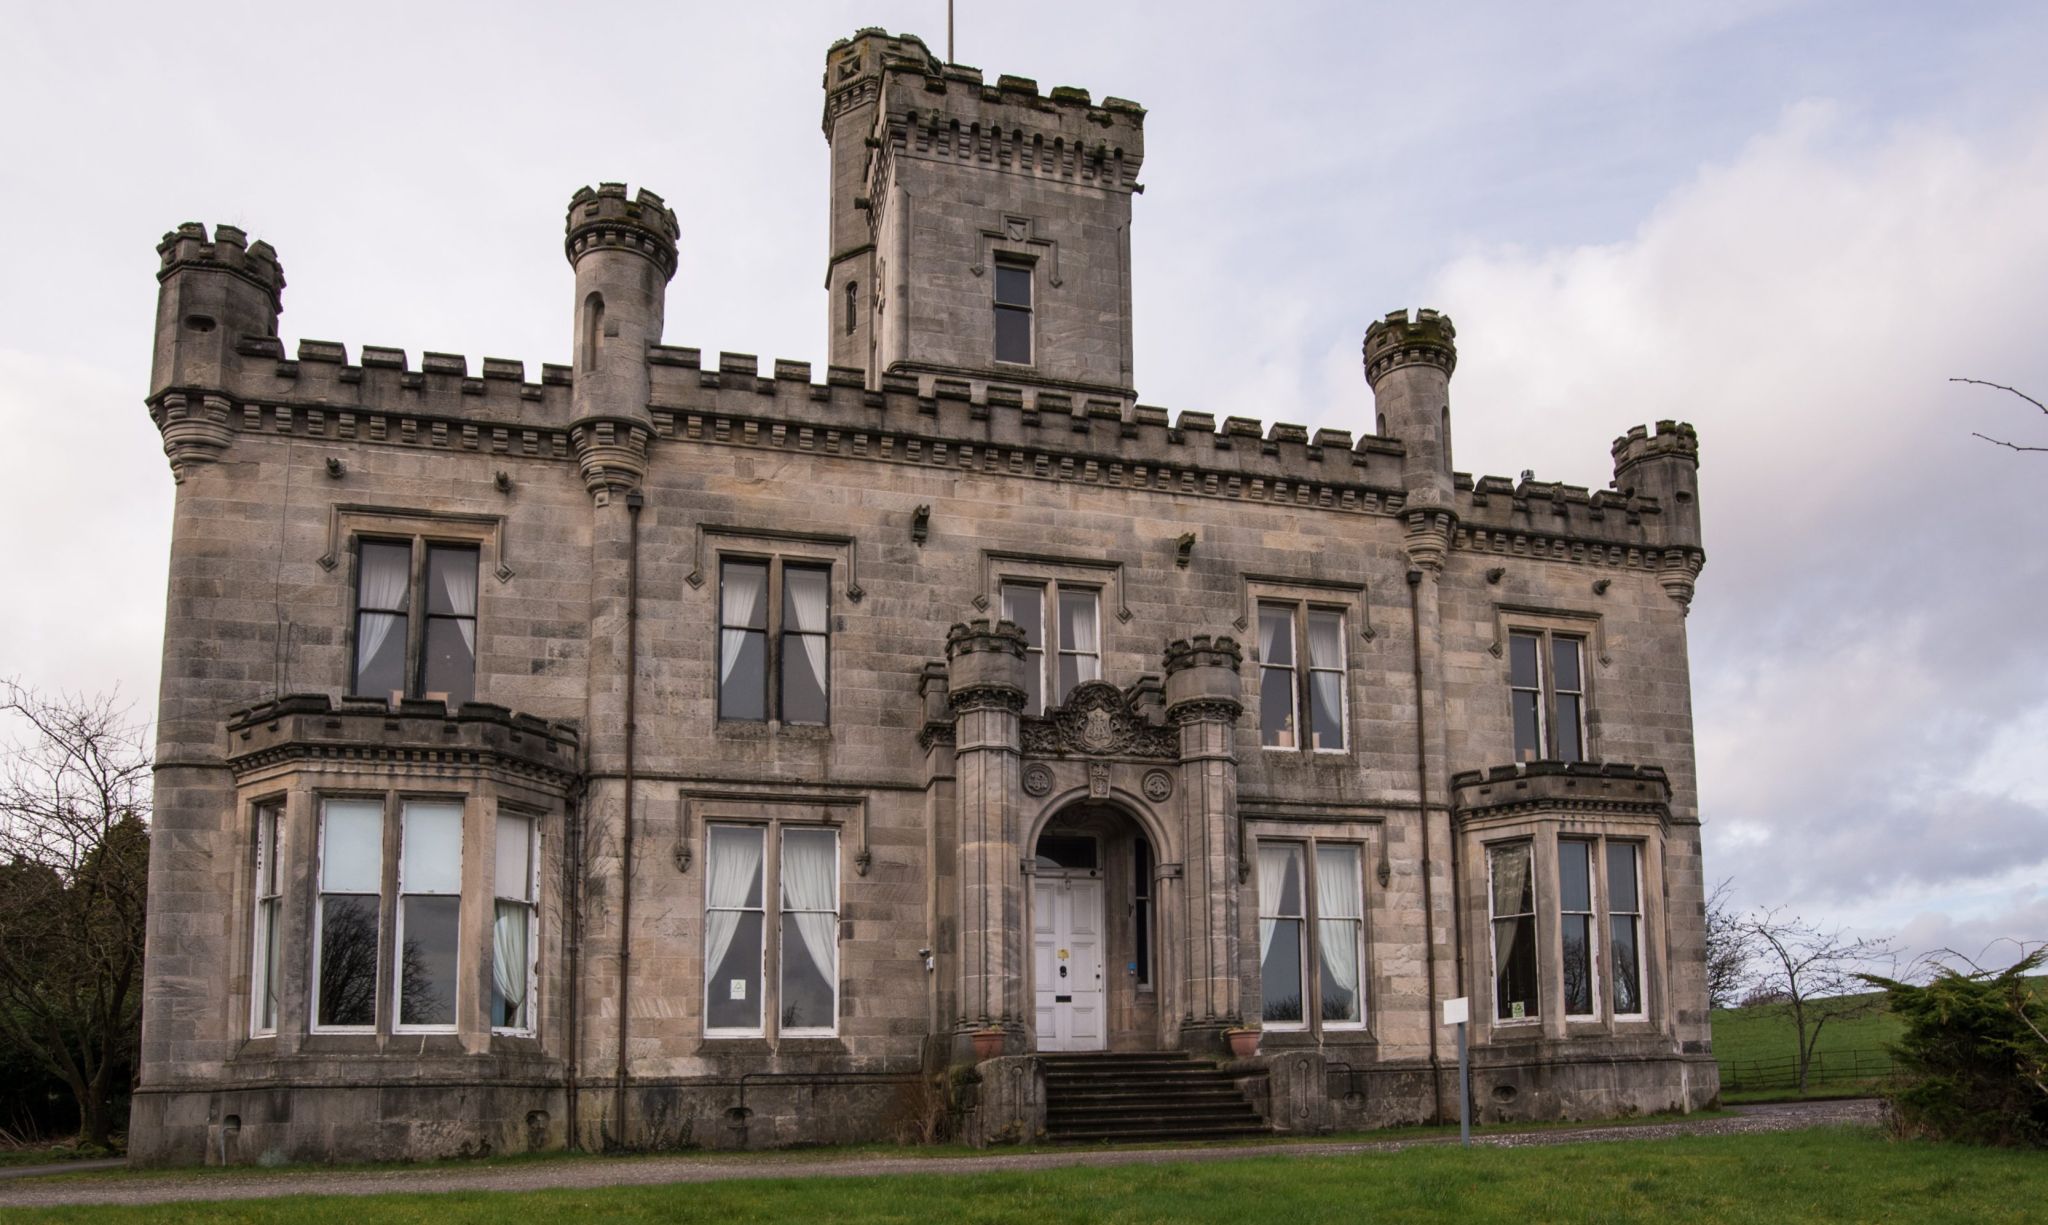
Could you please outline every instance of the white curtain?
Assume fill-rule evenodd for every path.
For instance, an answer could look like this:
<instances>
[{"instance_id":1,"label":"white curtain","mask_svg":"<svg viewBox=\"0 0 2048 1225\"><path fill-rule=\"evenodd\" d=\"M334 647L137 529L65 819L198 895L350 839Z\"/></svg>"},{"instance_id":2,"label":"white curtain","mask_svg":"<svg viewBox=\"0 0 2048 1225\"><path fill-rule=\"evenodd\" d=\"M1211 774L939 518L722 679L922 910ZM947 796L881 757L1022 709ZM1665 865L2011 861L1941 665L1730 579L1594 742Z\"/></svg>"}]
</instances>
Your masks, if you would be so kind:
<instances>
[{"instance_id":1,"label":"white curtain","mask_svg":"<svg viewBox=\"0 0 2048 1225\"><path fill-rule=\"evenodd\" d=\"M469 619L458 622L466 646L473 656L475 648L478 578L474 552L444 557L444 564L440 567L443 587L451 613Z\"/></svg>"},{"instance_id":2,"label":"white curtain","mask_svg":"<svg viewBox=\"0 0 2048 1225\"><path fill-rule=\"evenodd\" d=\"M724 570L722 582L722 621L726 628L722 631L720 683L730 679L746 641L746 628L755 625L765 597L766 567L730 566Z\"/></svg>"},{"instance_id":3,"label":"white curtain","mask_svg":"<svg viewBox=\"0 0 2048 1225\"><path fill-rule=\"evenodd\" d=\"M1095 680L1100 678L1100 651L1097 598L1091 593L1064 595L1062 599L1065 608L1071 639L1065 646L1076 655L1077 681Z\"/></svg>"},{"instance_id":4,"label":"white curtain","mask_svg":"<svg viewBox=\"0 0 2048 1225\"><path fill-rule=\"evenodd\" d=\"M1495 849L1491 857L1493 881L1493 913L1497 919L1529 912L1530 905L1527 899L1529 880L1529 849L1525 844Z\"/></svg>"},{"instance_id":5,"label":"white curtain","mask_svg":"<svg viewBox=\"0 0 2048 1225\"><path fill-rule=\"evenodd\" d=\"M1283 609L1262 609L1260 615L1259 661L1262 665L1277 666L1291 666L1291 650L1282 650L1283 646L1291 648L1292 614Z\"/></svg>"},{"instance_id":6,"label":"white curtain","mask_svg":"<svg viewBox=\"0 0 2048 1225\"><path fill-rule=\"evenodd\" d=\"M526 903L501 899L496 902L493 935L493 977L498 992L506 1001L512 1014L524 1021L523 1009L528 981L530 925L530 908Z\"/></svg>"},{"instance_id":7,"label":"white curtain","mask_svg":"<svg viewBox=\"0 0 2048 1225\"><path fill-rule=\"evenodd\" d=\"M1291 848L1262 845L1258 848L1260 958L1262 966L1267 956L1278 925L1276 919L1265 916L1278 914L1292 856Z\"/></svg>"},{"instance_id":8,"label":"white curtain","mask_svg":"<svg viewBox=\"0 0 2048 1225\"><path fill-rule=\"evenodd\" d=\"M711 836L706 925L706 959L704 971L708 979L722 963L735 935L740 917L740 908L745 906L761 869L763 854L763 836L760 830L714 829Z\"/></svg>"},{"instance_id":9,"label":"white curtain","mask_svg":"<svg viewBox=\"0 0 2048 1225\"><path fill-rule=\"evenodd\" d=\"M1314 613L1308 620L1308 632L1311 668L1319 669L1343 669L1342 618Z\"/></svg>"},{"instance_id":10,"label":"white curtain","mask_svg":"<svg viewBox=\"0 0 2048 1225\"><path fill-rule=\"evenodd\" d=\"M795 624L786 628L799 632L807 662L821 694L826 692L827 617L829 602L829 580L823 572L786 572L785 580Z\"/></svg>"},{"instance_id":11,"label":"white curtain","mask_svg":"<svg viewBox=\"0 0 2048 1225\"><path fill-rule=\"evenodd\" d=\"M802 943L823 978L829 983L837 982L836 958L837 836L829 831L792 831L784 837L782 867L783 906L793 919Z\"/></svg>"},{"instance_id":12,"label":"white curtain","mask_svg":"<svg viewBox=\"0 0 2048 1225\"><path fill-rule=\"evenodd\" d=\"M1351 1000L1352 1015L1344 1019L1358 1020L1360 1001L1358 994L1359 978L1357 925L1362 919L1362 900L1357 848L1346 846L1318 847L1316 855L1320 960L1328 976Z\"/></svg>"},{"instance_id":13,"label":"white curtain","mask_svg":"<svg viewBox=\"0 0 2048 1225\"><path fill-rule=\"evenodd\" d=\"M408 577L407 564L377 565L369 561L374 554L366 548L362 560L358 606L364 609L397 609L405 607ZM398 619L398 614L373 614L363 618L357 658L365 664L375 658Z\"/></svg>"}]
</instances>

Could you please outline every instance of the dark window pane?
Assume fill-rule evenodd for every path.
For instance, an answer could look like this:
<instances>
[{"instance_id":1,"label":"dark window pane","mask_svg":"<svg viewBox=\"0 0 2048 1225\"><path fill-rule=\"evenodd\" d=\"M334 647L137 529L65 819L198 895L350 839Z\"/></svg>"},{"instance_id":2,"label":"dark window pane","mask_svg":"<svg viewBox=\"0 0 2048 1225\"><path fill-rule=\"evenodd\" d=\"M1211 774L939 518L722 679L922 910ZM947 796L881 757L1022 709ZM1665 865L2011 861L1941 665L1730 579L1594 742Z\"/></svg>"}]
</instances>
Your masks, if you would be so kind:
<instances>
[{"instance_id":1,"label":"dark window pane","mask_svg":"<svg viewBox=\"0 0 2048 1225\"><path fill-rule=\"evenodd\" d=\"M1268 1022L1301 1022L1304 1018L1304 987L1301 969L1301 921L1297 919L1260 919L1262 946L1262 1018Z\"/></svg>"},{"instance_id":2,"label":"dark window pane","mask_svg":"<svg viewBox=\"0 0 2048 1225\"><path fill-rule=\"evenodd\" d=\"M1590 843L1577 841L1559 841L1560 909L1571 912L1587 912L1592 910L1590 878Z\"/></svg>"},{"instance_id":3,"label":"dark window pane","mask_svg":"<svg viewBox=\"0 0 2048 1225\"><path fill-rule=\"evenodd\" d=\"M1044 646L1043 627L1043 602L1044 588L1017 584L1007 584L1002 587L1003 617L1015 623L1023 631L1027 648L1040 649Z\"/></svg>"},{"instance_id":4,"label":"dark window pane","mask_svg":"<svg viewBox=\"0 0 2048 1225\"><path fill-rule=\"evenodd\" d=\"M1582 748L1580 699L1577 695L1559 693L1557 697L1557 714L1555 730L1556 759L1565 762L1579 762L1583 756Z\"/></svg>"},{"instance_id":5,"label":"dark window pane","mask_svg":"<svg viewBox=\"0 0 2048 1225\"><path fill-rule=\"evenodd\" d=\"M1325 1022L1357 1022L1362 1020L1357 920L1323 920L1318 923L1320 1015Z\"/></svg>"},{"instance_id":6,"label":"dark window pane","mask_svg":"<svg viewBox=\"0 0 2048 1225\"><path fill-rule=\"evenodd\" d=\"M443 693L453 705L473 700L475 663L472 641L475 633L474 620L434 617L428 620L424 654L423 694Z\"/></svg>"},{"instance_id":7,"label":"dark window pane","mask_svg":"<svg viewBox=\"0 0 2048 1225\"><path fill-rule=\"evenodd\" d=\"M365 696L385 697L404 688L406 637L406 617L402 615L365 611L358 617L357 644L358 663L353 693Z\"/></svg>"},{"instance_id":8,"label":"dark window pane","mask_svg":"<svg viewBox=\"0 0 2048 1225\"><path fill-rule=\"evenodd\" d=\"M1498 919L1494 923L1496 971L1496 1017L1504 1021L1537 1017L1535 924L1533 918Z\"/></svg>"},{"instance_id":9,"label":"dark window pane","mask_svg":"<svg viewBox=\"0 0 2048 1225\"><path fill-rule=\"evenodd\" d=\"M460 897L445 894L403 897L399 1024L409 1025L449 1025L454 1023Z\"/></svg>"},{"instance_id":10,"label":"dark window pane","mask_svg":"<svg viewBox=\"0 0 2048 1225\"><path fill-rule=\"evenodd\" d=\"M1022 266L998 264L996 268L995 301L1003 305L1029 307L1032 303L1032 274L1030 268Z\"/></svg>"},{"instance_id":11,"label":"dark window pane","mask_svg":"<svg viewBox=\"0 0 2048 1225\"><path fill-rule=\"evenodd\" d=\"M1035 852L1036 859L1041 866L1064 869L1093 870L1098 867L1098 844L1096 838L1084 836L1049 834L1040 835Z\"/></svg>"},{"instance_id":12,"label":"dark window pane","mask_svg":"<svg viewBox=\"0 0 2048 1225\"><path fill-rule=\"evenodd\" d=\"M1015 364L1029 364L1031 360L1031 313L1027 310L1000 306L995 309L995 360Z\"/></svg>"},{"instance_id":13,"label":"dark window pane","mask_svg":"<svg viewBox=\"0 0 2048 1225\"><path fill-rule=\"evenodd\" d=\"M1313 748L1328 750L1344 748L1341 688L1344 674L1332 672L1316 672L1311 675L1312 718Z\"/></svg>"},{"instance_id":14,"label":"dark window pane","mask_svg":"<svg viewBox=\"0 0 2048 1225\"><path fill-rule=\"evenodd\" d=\"M1150 984L1150 962L1151 895L1152 889L1152 858L1149 841L1139 836L1134 843L1134 958L1137 982L1141 984Z\"/></svg>"},{"instance_id":15,"label":"dark window pane","mask_svg":"<svg viewBox=\"0 0 2048 1225\"><path fill-rule=\"evenodd\" d=\"M1023 714L1032 715L1042 714L1044 710L1043 689L1043 672L1044 656L1040 654L1026 654L1024 684L1026 696Z\"/></svg>"},{"instance_id":16,"label":"dark window pane","mask_svg":"<svg viewBox=\"0 0 2048 1225\"><path fill-rule=\"evenodd\" d=\"M1068 654L1061 654L1058 663L1058 685L1056 697L1059 702L1063 703L1065 698L1083 679L1082 671L1085 664L1090 661L1085 657Z\"/></svg>"},{"instance_id":17,"label":"dark window pane","mask_svg":"<svg viewBox=\"0 0 2048 1225\"><path fill-rule=\"evenodd\" d=\"M785 913L781 926L782 979L780 1024L783 1029L832 1029L836 1021L833 983L818 964L799 928L800 917ZM830 915L809 915L800 920L823 926L837 927Z\"/></svg>"},{"instance_id":18,"label":"dark window pane","mask_svg":"<svg viewBox=\"0 0 2048 1225\"><path fill-rule=\"evenodd\" d=\"M1533 913L1533 884L1530 871L1530 847L1525 843L1492 848L1490 864L1493 894L1492 911L1497 916Z\"/></svg>"},{"instance_id":19,"label":"dark window pane","mask_svg":"<svg viewBox=\"0 0 2048 1225\"><path fill-rule=\"evenodd\" d=\"M1541 740L1539 710L1540 694L1533 691L1514 690L1511 694L1513 709L1515 733L1515 760L1528 760L1544 756Z\"/></svg>"},{"instance_id":20,"label":"dark window pane","mask_svg":"<svg viewBox=\"0 0 2048 1225\"><path fill-rule=\"evenodd\" d=\"M1581 681L1581 645L1579 640L1561 637L1553 639L1552 646L1554 667L1553 684L1557 690L1580 691L1583 687Z\"/></svg>"},{"instance_id":21,"label":"dark window pane","mask_svg":"<svg viewBox=\"0 0 2048 1225\"><path fill-rule=\"evenodd\" d=\"M427 612L431 614L475 616L477 608L477 585L478 551L472 548L435 547L429 547L427 555Z\"/></svg>"},{"instance_id":22,"label":"dark window pane","mask_svg":"<svg viewBox=\"0 0 2048 1225\"><path fill-rule=\"evenodd\" d=\"M1261 744L1270 747L1295 747L1294 728L1294 701L1293 686L1295 675L1289 668L1262 668L1260 674L1260 712Z\"/></svg>"},{"instance_id":23,"label":"dark window pane","mask_svg":"<svg viewBox=\"0 0 2048 1225\"><path fill-rule=\"evenodd\" d=\"M788 566L784 570L784 630L822 633L828 631L829 599L829 570Z\"/></svg>"},{"instance_id":24,"label":"dark window pane","mask_svg":"<svg viewBox=\"0 0 2048 1225\"><path fill-rule=\"evenodd\" d=\"M410 545L401 543L366 541L361 544L358 596L358 608L402 612L409 608Z\"/></svg>"},{"instance_id":25,"label":"dark window pane","mask_svg":"<svg viewBox=\"0 0 2048 1225\"><path fill-rule=\"evenodd\" d=\"M1585 1015L1593 1012L1593 966L1591 942L1591 916L1582 914L1567 914L1562 917L1563 969L1565 1012L1569 1015Z\"/></svg>"},{"instance_id":26,"label":"dark window pane","mask_svg":"<svg viewBox=\"0 0 2048 1225\"><path fill-rule=\"evenodd\" d=\"M828 720L826 672L827 638L821 634L785 635L781 665L782 720L790 723L825 724Z\"/></svg>"},{"instance_id":27,"label":"dark window pane","mask_svg":"<svg viewBox=\"0 0 2048 1225\"><path fill-rule=\"evenodd\" d=\"M1636 1014L1644 1011L1641 992L1640 966L1637 943L1638 923L1633 915L1616 915L1611 918L1611 929L1614 987L1614 1011L1618 1014Z\"/></svg>"},{"instance_id":28,"label":"dark window pane","mask_svg":"<svg viewBox=\"0 0 2048 1225\"><path fill-rule=\"evenodd\" d=\"M707 1025L712 1028L753 1030L760 1026L763 916L756 911L737 914L732 937L724 956L707 974Z\"/></svg>"},{"instance_id":29,"label":"dark window pane","mask_svg":"<svg viewBox=\"0 0 2048 1225\"><path fill-rule=\"evenodd\" d=\"M1540 671L1538 651L1538 638L1532 635L1512 634L1510 640L1511 685L1518 688L1540 688Z\"/></svg>"},{"instance_id":30,"label":"dark window pane","mask_svg":"<svg viewBox=\"0 0 2048 1225\"><path fill-rule=\"evenodd\" d=\"M767 624L767 564L759 562L728 561L722 566L721 625L730 628L766 629Z\"/></svg>"},{"instance_id":31,"label":"dark window pane","mask_svg":"<svg viewBox=\"0 0 2048 1225\"><path fill-rule=\"evenodd\" d=\"M318 1024L325 1026L369 1026L375 1023L378 898L374 895L327 895L322 898L318 994Z\"/></svg>"},{"instance_id":32,"label":"dark window pane","mask_svg":"<svg viewBox=\"0 0 2048 1225\"><path fill-rule=\"evenodd\" d=\"M1636 846L1628 843L1609 843L1607 848L1608 906L1611 911L1639 911Z\"/></svg>"},{"instance_id":33,"label":"dark window pane","mask_svg":"<svg viewBox=\"0 0 2048 1225\"><path fill-rule=\"evenodd\" d=\"M1292 610L1262 606L1259 611L1260 629L1259 646L1262 664L1292 668L1295 659Z\"/></svg>"},{"instance_id":34,"label":"dark window pane","mask_svg":"<svg viewBox=\"0 0 2048 1225\"><path fill-rule=\"evenodd\" d=\"M721 632L721 642L723 653L719 694L719 716L726 719L763 720L767 719L766 700L766 633L761 631L728 629Z\"/></svg>"}]
</instances>

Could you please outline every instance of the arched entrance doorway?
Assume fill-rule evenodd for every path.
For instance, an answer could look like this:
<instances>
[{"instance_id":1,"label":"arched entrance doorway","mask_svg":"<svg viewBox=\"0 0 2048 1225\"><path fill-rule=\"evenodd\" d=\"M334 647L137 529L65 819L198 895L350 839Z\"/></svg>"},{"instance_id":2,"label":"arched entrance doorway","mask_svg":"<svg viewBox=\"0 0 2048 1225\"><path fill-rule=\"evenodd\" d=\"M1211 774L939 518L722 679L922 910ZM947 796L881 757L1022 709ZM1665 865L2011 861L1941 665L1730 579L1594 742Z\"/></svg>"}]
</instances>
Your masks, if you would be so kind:
<instances>
[{"instance_id":1,"label":"arched entrance doorway","mask_svg":"<svg viewBox=\"0 0 2048 1225\"><path fill-rule=\"evenodd\" d=\"M1156 847L1138 822L1122 809L1097 802L1074 806L1054 815L1039 831L1032 851L1030 896L1036 1047L1042 1051L1146 1050L1159 1048L1159 949Z\"/></svg>"}]
</instances>

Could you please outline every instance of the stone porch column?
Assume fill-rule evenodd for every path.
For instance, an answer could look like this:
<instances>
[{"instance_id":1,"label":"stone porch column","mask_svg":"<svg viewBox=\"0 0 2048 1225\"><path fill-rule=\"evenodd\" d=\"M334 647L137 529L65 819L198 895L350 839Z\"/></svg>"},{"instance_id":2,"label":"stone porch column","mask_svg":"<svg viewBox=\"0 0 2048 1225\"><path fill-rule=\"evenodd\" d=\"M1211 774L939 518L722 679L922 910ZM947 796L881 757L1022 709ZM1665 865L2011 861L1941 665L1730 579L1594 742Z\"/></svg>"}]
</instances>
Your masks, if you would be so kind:
<instances>
[{"instance_id":1,"label":"stone porch column","mask_svg":"<svg viewBox=\"0 0 2048 1225\"><path fill-rule=\"evenodd\" d=\"M997 1025L1007 1030L1006 1053L1022 1053L1028 1018L1024 997L1026 942L1019 819L1021 713L1025 699L1023 633L1013 622L980 620L952 626L947 639L947 701L954 720L954 784L957 795L958 947L958 1031Z\"/></svg>"},{"instance_id":2,"label":"stone porch column","mask_svg":"<svg viewBox=\"0 0 2048 1225\"><path fill-rule=\"evenodd\" d=\"M1240 648L1231 637L1198 636L1170 644L1165 655L1167 712L1180 734L1180 794L1182 798L1184 875L1180 884L1182 1047L1193 1050L1224 1048L1221 1030L1242 1020L1238 927L1240 845L1234 736L1241 711Z\"/></svg>"}]
</instances>

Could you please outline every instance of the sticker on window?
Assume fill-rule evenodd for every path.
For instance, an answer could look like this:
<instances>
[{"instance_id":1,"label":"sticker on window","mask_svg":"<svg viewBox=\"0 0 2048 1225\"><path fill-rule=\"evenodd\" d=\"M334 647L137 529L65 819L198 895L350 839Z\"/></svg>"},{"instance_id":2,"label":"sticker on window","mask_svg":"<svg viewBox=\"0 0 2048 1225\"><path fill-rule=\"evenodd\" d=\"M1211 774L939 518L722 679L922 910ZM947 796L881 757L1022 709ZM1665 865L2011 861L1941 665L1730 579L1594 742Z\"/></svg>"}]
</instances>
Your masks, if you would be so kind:
<instances>
[{"instance_id":1,"label":"sticker on window","mask_svg":"<svg viewBox=\"0 0 2048 1225\"><path fill-rule=\"evenodd\" d=\"M731 979L729 986L729 999L737 1001L744 1001L747 997L747 979Z\"/></svg>"}]
</instances>

